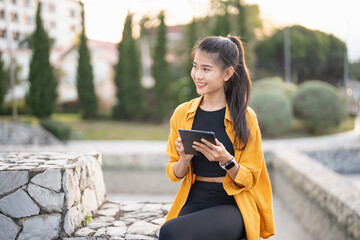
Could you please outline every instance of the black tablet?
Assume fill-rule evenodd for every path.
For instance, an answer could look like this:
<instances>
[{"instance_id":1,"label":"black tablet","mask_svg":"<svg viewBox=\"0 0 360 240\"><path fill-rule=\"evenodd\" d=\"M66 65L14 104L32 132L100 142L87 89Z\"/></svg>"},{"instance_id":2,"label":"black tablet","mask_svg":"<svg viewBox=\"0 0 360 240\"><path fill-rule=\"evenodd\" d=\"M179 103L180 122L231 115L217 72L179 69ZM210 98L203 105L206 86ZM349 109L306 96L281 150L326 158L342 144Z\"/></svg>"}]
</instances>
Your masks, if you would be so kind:
<instances>
[{"instance_id":1,"label":"black tablet","mask_svg":"<svg viewBox=\"0 0 360 240\"><path fill-rule=\"evenodd\" d=\"M191 130L179 129L178 129L184 148L186 154L195 154L193 155L199 154L192 146L194 141L201 142L202 137L203 138L216 145L215 140L215 133L210 131Z\"/></svg>"}]
</instances>

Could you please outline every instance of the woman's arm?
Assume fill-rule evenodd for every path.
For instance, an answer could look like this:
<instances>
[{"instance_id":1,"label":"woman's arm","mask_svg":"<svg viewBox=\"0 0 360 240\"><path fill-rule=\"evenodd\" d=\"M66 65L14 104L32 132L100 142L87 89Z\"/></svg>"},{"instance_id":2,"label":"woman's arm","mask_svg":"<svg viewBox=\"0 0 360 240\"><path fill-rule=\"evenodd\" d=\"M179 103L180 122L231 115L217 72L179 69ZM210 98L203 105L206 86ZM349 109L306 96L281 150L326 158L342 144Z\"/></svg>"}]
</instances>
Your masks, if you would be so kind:
<instances>
[{"instance_id":1,"label":"woman's arm","mask_svg":"<svg viewBox=\"0 0 360 240\"><path fill-rule=\"evenodd\" d=\"M182 143L181 138L178 138L175 143L176 149L178 152L180 156L180 159L173 165L173 169L174 175L178 178L183 178L186 174L188 170L189 165L191 160L194 155L185 154L184 148Z\"/></svg>"}]
</instances>

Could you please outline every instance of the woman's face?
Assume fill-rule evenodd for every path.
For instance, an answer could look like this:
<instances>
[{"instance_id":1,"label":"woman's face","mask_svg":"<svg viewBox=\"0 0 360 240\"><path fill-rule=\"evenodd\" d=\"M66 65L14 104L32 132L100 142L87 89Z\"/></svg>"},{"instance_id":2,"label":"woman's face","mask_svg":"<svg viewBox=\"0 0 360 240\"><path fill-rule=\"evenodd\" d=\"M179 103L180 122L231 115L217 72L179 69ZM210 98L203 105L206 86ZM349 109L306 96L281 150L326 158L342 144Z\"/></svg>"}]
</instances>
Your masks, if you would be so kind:
<instances>
[{"instance_id":1,"label":"woman's face","mask_svg":"<svg viewBox=\"0 0 360 240\"><path fill-rule=\"evenodd\" d=\"M212 53L208 53L198 50L197 50L194 57L193 67L191 72L191 76L196 86L197 92L199 95L203 95L208 94L208 95L222 93L224 94L224 83L230 78L232 74L230 75L231 71L230 68L224 70L221 65L214 60L216 55Z\"/></svg>"}]
</instances>

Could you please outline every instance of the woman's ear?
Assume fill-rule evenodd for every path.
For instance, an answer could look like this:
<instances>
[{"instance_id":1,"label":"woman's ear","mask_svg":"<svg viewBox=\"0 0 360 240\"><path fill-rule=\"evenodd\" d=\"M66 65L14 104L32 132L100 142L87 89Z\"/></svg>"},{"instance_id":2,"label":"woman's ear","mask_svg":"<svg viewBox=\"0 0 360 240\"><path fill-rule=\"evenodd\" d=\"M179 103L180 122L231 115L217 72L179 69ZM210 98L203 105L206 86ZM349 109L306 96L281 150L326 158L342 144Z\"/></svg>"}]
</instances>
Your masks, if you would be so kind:
<instances>
[{"instance_id":1,"label":"woman's ear","mask_svg":"<svg viewBox=\"0 0 360 240\"><path fill-rule=\"evenodd\" d=\"M225 76L224 81L228 81L233 75L235 70L234 69L231 65L230 67L228 67L225 71Z\"/></svg>"}]
</instances>

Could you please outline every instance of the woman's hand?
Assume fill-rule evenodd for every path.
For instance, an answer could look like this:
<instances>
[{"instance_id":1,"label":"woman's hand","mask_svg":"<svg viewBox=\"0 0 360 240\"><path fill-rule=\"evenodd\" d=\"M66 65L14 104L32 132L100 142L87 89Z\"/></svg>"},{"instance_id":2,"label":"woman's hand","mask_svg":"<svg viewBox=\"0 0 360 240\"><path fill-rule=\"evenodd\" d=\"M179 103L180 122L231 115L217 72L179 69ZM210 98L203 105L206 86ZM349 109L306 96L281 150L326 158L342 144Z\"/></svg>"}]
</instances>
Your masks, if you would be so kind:
<instances>
[{"instance_id":1,"label":"woman's hand","mask_svg":"<svg viewBox=\"0 0 360 240\"><path fill-rule=\"evenodd\" d=\"M180 160L184 161L185 162L189 163L191 159L192 159L194 155L190 154L186 154L184 148L183 144L180 137L176 139L175 145L178 152L180 156Z\"/></svg>"},{"instance_id":2,"label":"woman's hand","mask_svg":"<svg viewBox=\"0 0 360 240\"><path fill-rule=\"evenodd\" d=\"M173 169L174 175L179 178L183 178L186 174L188 170L190 161L194 155L188 154L185 153L182 141L181 142L181 138L178 138L175 143L176 148L180 156L180 159L174 164Z\"/></svg>"},{"instance_id":3,"label":"woman's hand","mask_svg":"<svg viewBox=\"0 0 360 240\"><path fill-rule=\"evenodd\" d=\"M201 141L203 142L194 142L193 144L193 148L200 152L210 161L215 161L219 162L223 165L232 159L232 158L231 154L227 151L223 144L216 139L215 140L216 145L202 138Z\"/></svg>"}]
</instances>

